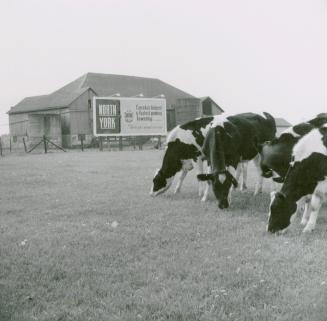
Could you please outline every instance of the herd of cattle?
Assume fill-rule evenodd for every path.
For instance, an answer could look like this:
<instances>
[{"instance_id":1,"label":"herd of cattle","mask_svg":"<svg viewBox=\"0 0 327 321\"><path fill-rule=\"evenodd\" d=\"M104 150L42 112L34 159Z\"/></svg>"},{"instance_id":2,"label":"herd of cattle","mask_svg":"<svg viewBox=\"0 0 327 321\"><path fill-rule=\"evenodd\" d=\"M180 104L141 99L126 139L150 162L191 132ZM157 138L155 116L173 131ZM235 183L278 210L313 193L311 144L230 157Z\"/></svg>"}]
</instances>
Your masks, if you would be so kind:
<instances>
[{"instance_id":1,"label":"herd of cattle","mask_svg":"<svg viewBox=\"0 0 327 321\"><path fill-rule=\"evenodd\" d=\"M253 160L258 176L255 193L261 193L263 178L272 178L276 183L283 183L279 191L272 191L267 230L271 232L283 231L288 227L298 212L303 211L301 224L305 225L303 232L312 231L315 227L318 213L322 204L327 197L327 114L319 114L316 118L296 125L285 131L277 138L275 119L268 113L264 112L261 114L245 113L229 116L223 114L210 117L196 119L173 129L167 137L167 144L161 168L155 174L150 194L156 196L166 191L171 185L176 174L181 171L174 193L179 192L187 172L193 169L193 165L196 164L199 184L199 195L202 201L207 201L210 184L221 209L229 207L232 189L237 187L240 174L243 173L243 181L241 189L246 188L247 162ZM204 173L203 161L207 161L207 173Z\"/></svg>"}]
</instances>

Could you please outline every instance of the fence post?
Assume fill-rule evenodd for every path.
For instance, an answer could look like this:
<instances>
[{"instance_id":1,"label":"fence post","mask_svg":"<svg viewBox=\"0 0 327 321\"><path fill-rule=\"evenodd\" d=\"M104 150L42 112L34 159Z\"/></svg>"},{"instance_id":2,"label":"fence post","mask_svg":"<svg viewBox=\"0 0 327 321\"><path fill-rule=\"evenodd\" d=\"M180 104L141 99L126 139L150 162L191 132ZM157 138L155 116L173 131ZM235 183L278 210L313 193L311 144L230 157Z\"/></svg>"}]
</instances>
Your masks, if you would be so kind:
<instances>
[{"instance_id":1,"label":"fence post","mask_svg":"<svg viewBox=\"0 0 327 321\"><path fill-rule=\"evenodd\" d=\"M102 151L103 151L103 147L102 136L99 136L99 150Z\"/></svg>"},{"instance_id":2,"label":"fence post","mask_svg":"<svg viewBox=\"0 0 327 321\"><path fill-rule=\"evenodd\" d=\"M24 137L21 139L23 139L24 149L27 154L27 150L26 143Z\"/></svg>"},{"instance_id":3,"label":"fence post","mask_svg":"<svg viewBox=\"0 0 327 321\"><path fill-rule=\"evenodd\" d=\"M139 138L138 147L139 145L139 150L142 150L143 148L142 142L143 138L143 136L138 136Z\"/></svg>"},{"instance_id":4,"label":"fence post","mask_svg":"<svg viewBox=\"0 0 327 321\"><path fill-rule=\"evenodd\" d=\"M81 136L81 150L84 151L84 142L83 144L84 140L83 142L83 136Z\"/></svg>"},{"instance_id":5,"label":"fence post","mask_svg":"<svg viewBox=\"0 0 327 321\"><path fill-rule=\"evenodd\" d=\"M107 136L107 140L108 150L111 151L110 138L110 136Z\"/></svg>"},{"instance_id":6,"label":"fence post","mask_svg":"<svg viewBox=\"0 0 327 321\"><path fill-rule=\"evenodd\" d=\"M45 135L43 136L44 148L45 153L47 153L47 143Z\"/></svg>"},{"instance_id":7,"label":"fence post","mask_svg":"<svg viewBox=\"0 0 327 321\"><path fill-rule=\"evenodd\" d=\"M12 145L11 140L11 136L8 138L10 138L9 143L10 141L10 147L9 145L10 149L10 153L12 150Z\"/></svg>"},{"instance_id":8,"label":"fence post","mask_svg":"<svg viewBox=\"0 0 327 321\"><path fill-rule=\"evenodd\" d=\"M122 151L123 149L123 143L122 136L119 136L119 150Z\"/></svg>"},{"instance_id":9,"label":"fence post","mask_svg":"<svg viewBox=\"0 0 327 321\"><path fill-rule=\"evenodd\" d=\"M2 149L2 141L0 136L0 156L3 156Z\"/></svg>"},{"instance_id":10,"label":"fence post","mask_svg":"<svg viewBox=\"0 0 327 321\"><path fill-rule=\"evenodd\" d=\"M159 134L158 139L158 149L160 149L162 144L161 143L161 137Z\"/></svg>"}]
</instances>

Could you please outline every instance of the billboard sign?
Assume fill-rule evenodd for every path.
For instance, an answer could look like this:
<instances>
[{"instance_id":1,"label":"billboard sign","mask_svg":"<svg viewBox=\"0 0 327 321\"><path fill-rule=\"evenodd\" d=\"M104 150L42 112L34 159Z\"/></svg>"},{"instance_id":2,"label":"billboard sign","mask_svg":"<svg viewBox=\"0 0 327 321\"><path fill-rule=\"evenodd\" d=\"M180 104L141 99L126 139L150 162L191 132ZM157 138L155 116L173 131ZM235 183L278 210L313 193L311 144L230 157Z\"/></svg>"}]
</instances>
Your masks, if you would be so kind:
<instances>
[{"instance_id":1,"label":"billboard sign","mask_svg":"<svg viewBox=\"0 0 327 321\"><path fill-rule=\"evenodd\" d=\"M166 120L166 100L161 98L145 98L123 97L93 97L93 127L95 136L126 136L149 135L166 135L167 131Z\"/></svg>"}]
</instances>

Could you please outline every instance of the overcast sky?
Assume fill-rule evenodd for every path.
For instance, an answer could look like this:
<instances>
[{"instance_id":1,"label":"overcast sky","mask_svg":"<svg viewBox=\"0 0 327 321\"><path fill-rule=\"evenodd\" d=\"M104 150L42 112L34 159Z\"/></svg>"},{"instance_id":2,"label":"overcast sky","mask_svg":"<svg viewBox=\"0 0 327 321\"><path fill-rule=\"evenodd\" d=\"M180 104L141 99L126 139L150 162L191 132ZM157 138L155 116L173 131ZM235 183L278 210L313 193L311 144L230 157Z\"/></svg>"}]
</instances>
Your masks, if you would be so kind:
<instances>
[{"instance_id":1,"label":"overcast sky","mask_svg":"<svg viewBox=\"0 0 327 321\"><path fill-rule=\"evenodd\" d=\"M87 72L96 72L133 75L158 78L196 96L211 96L222 108L231 113L265 110L294 122L309 118L320 112L327 111L327 0L228 0L202 1L108 0L58 0L54 1L40 0L1 1L0 26L1 51L0 70L0 133L8 132L8 118L6 114L10 107L25 97L50 93Z\"/></svg>"}]
</instances>

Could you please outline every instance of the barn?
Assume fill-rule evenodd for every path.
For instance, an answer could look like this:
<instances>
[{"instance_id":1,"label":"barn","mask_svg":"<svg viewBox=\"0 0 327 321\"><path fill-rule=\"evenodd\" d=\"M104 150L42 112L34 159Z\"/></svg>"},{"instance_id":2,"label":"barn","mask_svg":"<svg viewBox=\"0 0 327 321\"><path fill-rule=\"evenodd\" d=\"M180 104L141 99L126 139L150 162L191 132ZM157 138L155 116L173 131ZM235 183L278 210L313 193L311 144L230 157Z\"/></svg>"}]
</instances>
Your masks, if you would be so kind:
<instances>
[{"instance_id":1,"label":"barn","mask_svg":"<svg viewBox=\"0 0 327 321\"><path fill-rule=\"evenodd\" d=\"M132 76L95 73L87 73L50 94L25 98L9 110L9 121L10 133L13 143L21 143L23 136L30 146L39 141L44 134L54 142L65 147L72 147L79 144L79 135L84 135L86 144L91 143L93 136L92 98L96 96L149 97L165 97L167 106L167 126L169 130L178 124L206 115L220 114L223 110L209 97L198 98L158 79Z\"/></svg>"},{"instance_id":2,"label":"barn","mask_svg":"<svg viewBox=\"0 0 327 321\"><path fill-rule=\"evenodd\" d=\"M292 124L288 122L288 121L283 118L275 118L277 133L276 131L276 136L279 137L281 133L287 129L292 126Z\"/></svg>"}]
</instances>

